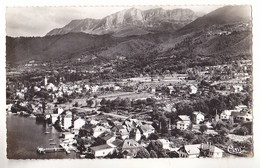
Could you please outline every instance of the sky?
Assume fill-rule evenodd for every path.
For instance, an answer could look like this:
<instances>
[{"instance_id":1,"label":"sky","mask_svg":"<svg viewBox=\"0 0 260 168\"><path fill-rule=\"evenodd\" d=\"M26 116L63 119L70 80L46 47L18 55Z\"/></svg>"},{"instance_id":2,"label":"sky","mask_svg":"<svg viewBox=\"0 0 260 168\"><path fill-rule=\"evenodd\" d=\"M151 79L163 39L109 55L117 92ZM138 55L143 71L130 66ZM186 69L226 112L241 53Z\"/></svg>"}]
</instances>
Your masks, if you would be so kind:
<instances>
[{"instance_id":1,"label":"sky","mask_svg":"<svg viewBox=\"0 0 260 168\"><path fill-rule=\"evenodd\" d=\"M51 30L55 28L60 28L68 24L71 20L78 19L92 18L96 19L100 19L104 17L122 10L132 8L128 6L118 6L114 7L6 7L6 34L13 37L26 36L43 36L47 34ZM194 12L198 12L207 13L212 11L220 7L215 5L216 6L144 6L134 6L137 8L144 10L148 9L161 7L165 9L183 8L187 8L193 10Z\"/></svg>"}]
</instances>

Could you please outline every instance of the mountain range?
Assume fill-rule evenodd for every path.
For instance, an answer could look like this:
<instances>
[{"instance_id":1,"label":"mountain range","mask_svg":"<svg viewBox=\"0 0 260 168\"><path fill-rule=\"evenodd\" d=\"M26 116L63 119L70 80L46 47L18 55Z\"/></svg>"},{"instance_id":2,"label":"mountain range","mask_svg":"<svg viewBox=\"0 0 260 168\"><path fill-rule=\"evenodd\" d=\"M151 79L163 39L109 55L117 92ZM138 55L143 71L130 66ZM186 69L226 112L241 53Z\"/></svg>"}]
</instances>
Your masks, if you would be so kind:
<instances>
[{"instance_id":1,"label":"mountain range","mask_svg":"<svg viewBox=\"0 0 260 168\"><path fill-rule=\"evenodd\" d=\"M56 35L65 34L73 32L81 32L91 34L96 34L100 35L107 34L112 34L115 36L120 36L139 35L146 34L150 32L157 32L173 31L178 29L189 23L199 17L191 9L181 9L165 10L161 8L151 9L143 11L139 9L135 8L130 8L113 14L105 17L101 19L94 19L88 18L80 20L73 20L68 24L61 28L54 29L47 33L48 36L52 35Z\"/></svg>"},{"instance_id":2,"label":"mountain range","mask_svg":"<svg viewBox=\"0 0 260 168\"><path fill-rule=\"evenodd\" d=\"M152 9L144 11L133 8L116 13L99 20L94 19L74 20L62 28L52 30L45 37L21 37L15 38L11 37L7 37L6 43L7 63L16 64L24 64L31 60L46 61L63 61L68 60L73 61L80 57L87 66L90 60L97 60L96 62L108 61L114 59L118 56L123 56L127 58L142 59L144 58L154 63L159 58L166 58L165 64L180 60L189 62L189 60L204 60L213 57L219 58L228 57L235 57L241 55L251 55L252 38L251 23L251 10L250 6L243 5L241 6L226 6L215 10L203 16L199 17L191 10L183 9L168 10L160 9ZM163 64L163 61L158 64Z\"/></svg>"}]
</instances>

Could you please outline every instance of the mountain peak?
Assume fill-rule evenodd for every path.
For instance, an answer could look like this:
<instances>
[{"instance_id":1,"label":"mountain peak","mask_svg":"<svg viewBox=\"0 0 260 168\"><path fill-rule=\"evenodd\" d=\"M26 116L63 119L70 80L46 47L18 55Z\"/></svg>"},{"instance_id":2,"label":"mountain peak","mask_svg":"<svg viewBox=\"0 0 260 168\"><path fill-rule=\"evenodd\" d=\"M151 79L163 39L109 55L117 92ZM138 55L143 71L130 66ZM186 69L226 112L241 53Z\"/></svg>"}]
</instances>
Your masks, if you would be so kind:
<instances>
[{"instance_id":1,"label":"mountain peak","mask_svg":"<svg viewBox=\"0 0 260 168\"><path fill-rule=\"evenodd\" d=\"M159 8L151 9L143 11L135 7L131 7L133 8L126 9L107 16L100 20L87 18L82 20L73 20L62 28L51 30L47 35L65 34L71 32L83 32L91 34L105 34L116 33L122 31L126 32L127 29L132 31L131 35L139 35L144 33L148 33L150 31L174 31L179 28L184 26L184 25L189 23L197 18L196 14L192 10L182 9L164 10L163 8ZM130 33L124 33L125 35Z\"/></svg>"}]
</instances>

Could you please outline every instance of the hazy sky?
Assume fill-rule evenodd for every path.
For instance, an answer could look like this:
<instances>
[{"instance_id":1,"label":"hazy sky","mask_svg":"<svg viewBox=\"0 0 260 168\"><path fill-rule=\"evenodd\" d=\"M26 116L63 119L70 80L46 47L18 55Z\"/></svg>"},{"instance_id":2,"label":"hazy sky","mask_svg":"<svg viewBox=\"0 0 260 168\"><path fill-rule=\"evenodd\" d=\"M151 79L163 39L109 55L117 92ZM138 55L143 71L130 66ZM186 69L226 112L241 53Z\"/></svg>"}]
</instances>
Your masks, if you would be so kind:
<instances>
[{"instance_id":1,"label":"hazy sky","mask_svg":"<svg viewBox=\"0 0 260 168\"><path fill-rule=\"evenodd\" d=\"M126 6L121 7L26 7L6 8L6 31L7 35L15 37L20 36L43 36L51 30L55 28L59 28L64 26L74 19L78 19L91 18L99 19L116 12L127 9L132 7ZM141 7L135 6L142 10L161 7L165 9L183 8L187 8L191 9L195 12L200 12L207 13L212 11L222 6L153 6Z\"/></svg>"}]
</instances>

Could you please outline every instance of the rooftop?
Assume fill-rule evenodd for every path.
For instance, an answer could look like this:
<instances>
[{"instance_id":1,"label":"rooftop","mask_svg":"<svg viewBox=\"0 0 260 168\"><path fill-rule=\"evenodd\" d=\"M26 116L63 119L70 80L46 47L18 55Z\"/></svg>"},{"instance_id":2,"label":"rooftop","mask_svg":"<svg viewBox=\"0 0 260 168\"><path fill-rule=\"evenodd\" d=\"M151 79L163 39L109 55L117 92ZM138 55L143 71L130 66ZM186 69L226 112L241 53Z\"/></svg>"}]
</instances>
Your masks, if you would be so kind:
<instances>
[{"instance_id":1,"label":"rooftop","mask_svg":"<svg viewBox=\"0 0 260 168\"><path fill-rule=\"evenodd\" d=\"M95 146L94 147L90 147L91 150L96 151L108 149L112 148L114 148L106 144L103 145Z\"/></svg>"},{"instance_id":2,"label":"rooftop","mask_svg":"<svg viewBox=\"0 0 260 168\"><path fill-rule=\"evenodd\" d=\"M180 115L178 116L181 120L186 121L190 121L190 117L186 115Z\"/></svg>"},{"instance_id":3,"label":"rooftop","mask_svg":"<svg viewBox=\"0 0 260 168\"><path fill-rule=\"evenodd\" d=\"M136 148L140 147L139 143L132 139L128 139L124 141L123 144L122 148L124 149L125 148Z\"/></svg>"},{"instance_id":4,"label":"rooftop","mask_svg":"<svg viewBox=\"0 0 260 168\"><path fill-rule=\"evenodd\" d=\"M184 145L184 148L186 152L190 155L195 154L199 154L200 152L200 150L201 144L196 144L192 145Z\"/></svg>"}]
</instances>

